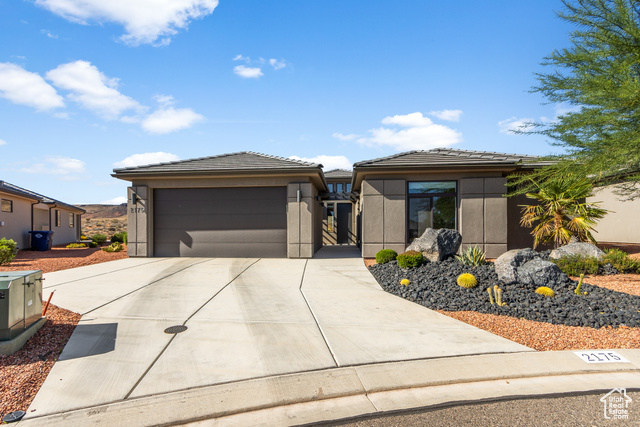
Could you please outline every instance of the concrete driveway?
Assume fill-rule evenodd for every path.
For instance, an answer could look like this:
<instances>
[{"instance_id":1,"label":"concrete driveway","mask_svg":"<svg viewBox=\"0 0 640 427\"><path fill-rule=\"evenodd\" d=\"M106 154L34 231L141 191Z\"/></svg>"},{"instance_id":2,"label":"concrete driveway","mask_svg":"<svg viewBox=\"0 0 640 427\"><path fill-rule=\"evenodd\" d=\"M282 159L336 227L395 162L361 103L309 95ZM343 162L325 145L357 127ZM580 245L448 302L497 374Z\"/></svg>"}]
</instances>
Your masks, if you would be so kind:
<instances>
[{"instance_id":1,"label":"concrete driveway","mask_svg":"<svg viewBox=\"0 0 640 427\"><path fill-rule=\"evenodd\" d=\"M528 352L528 348L437 313L384 292L365 268L357 252L352 248L337 247L322 249L313 260L275 259L133 258L53 273L46 274L44 298L55 289L52 303L82 314L82 319L27 413L29 418L113 402L205 386L276 375L382 362L484 354ZM167 334L163 330L174 325L185 325L189 329L179 334Z\"/></svg>"}]
</instances>

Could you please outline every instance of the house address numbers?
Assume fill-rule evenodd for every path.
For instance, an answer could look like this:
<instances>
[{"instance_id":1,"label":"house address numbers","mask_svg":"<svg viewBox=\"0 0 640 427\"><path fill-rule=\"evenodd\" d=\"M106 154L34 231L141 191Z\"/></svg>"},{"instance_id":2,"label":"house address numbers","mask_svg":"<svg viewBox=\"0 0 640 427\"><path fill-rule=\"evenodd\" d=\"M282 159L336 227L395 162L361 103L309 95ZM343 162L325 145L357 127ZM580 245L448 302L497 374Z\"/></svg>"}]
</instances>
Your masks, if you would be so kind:
<instances>
[{"instance_id":1,"label":"house address numbers","mask_svg":"<svg viewBox=\"0 0 640 427\"><path fill-rule=\"evenodd\" d=\"M130 210L131 213L145 213L145 208L143 207L131 207Z\"/></svg>"}]
</instances>

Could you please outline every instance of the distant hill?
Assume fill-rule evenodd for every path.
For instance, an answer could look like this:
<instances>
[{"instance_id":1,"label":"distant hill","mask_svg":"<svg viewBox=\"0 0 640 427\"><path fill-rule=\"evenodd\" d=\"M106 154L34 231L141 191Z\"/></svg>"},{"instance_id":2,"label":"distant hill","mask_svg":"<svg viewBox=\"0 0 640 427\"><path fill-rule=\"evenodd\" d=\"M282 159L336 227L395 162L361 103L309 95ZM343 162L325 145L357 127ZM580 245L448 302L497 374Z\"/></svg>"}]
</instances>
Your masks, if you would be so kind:
<instances>
[{"instance_id":1,"label":"distant hill","mask_svg":"<svg viewBox=\"0 0 640 427\"><path fill-rule=\"evenodd\" d=\"M77 205L78 207L87 211L82 217L85 219L88 218L92 219L97 218L115 218L126 217L127 213L127 204L125 203L120 205L107 205L99 204Z\"/></svg>"},{"instance_id":2,"label":"distant hill","mask_svg":"<svg viewBox=\"0 0 640 427\"><path fill-rule=\"evenodd\" d=\"M90 237L96 234L104 234L110 237L117 232L127 231L127 203L119 205L107 205L99 204L75 205L87 211L82 216L82 234Z\"/></svg>"}]
</instances>

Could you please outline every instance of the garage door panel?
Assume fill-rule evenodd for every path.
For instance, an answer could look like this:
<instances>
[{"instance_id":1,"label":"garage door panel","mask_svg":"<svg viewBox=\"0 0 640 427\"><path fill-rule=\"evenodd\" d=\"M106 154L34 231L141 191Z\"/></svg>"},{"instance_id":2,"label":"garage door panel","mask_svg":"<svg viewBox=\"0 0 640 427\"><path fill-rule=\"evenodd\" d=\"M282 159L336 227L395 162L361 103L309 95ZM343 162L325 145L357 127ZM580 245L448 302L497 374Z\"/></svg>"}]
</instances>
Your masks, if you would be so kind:
<instances>
[{"instance_id":1,"label":"garage door panel","mask_svg":"<svg viewBox=\"0 0 640 427\"><path fill-rule=\"evenodd\" d=\"M207 257L232 258L262 258L266 257L279 258L285 258L287 255L285 247L278 243L237 243L198 243L188 246L183 243L157 243L155 246L156 256L178 256L173 254L178 253L183 257L201 257L204 252Z\"/></svg>"},{"instance_id":2,"label":"garage door panel","mask_svg":"<svg viewBox=\"0 0 640 427\"><path fill-rule=\"evenodd\" d=\"M155 217L155 228L160 229L211 230L222 230L226 229L239 230L274 229L286 229L286 216L279 214L249 215L243 214L208 215L202 214L197 215L159 215Z\"/></svg>"},{"instance_id":3,"label":"garage door panel","mask_svg":"<svg viewBox=\"0 0 640 427\"><path fill-rule=\"evenodd\" d=\"M243 200L165 200L155 201L155 208L159 209L169 215L200 214L224 214L235 213L240 214L250 212L254 212L258 208L264 213L270 213L279 214L286 213L286 206L274 205L272 200L258 200L254 199L248 200Z\"/></svg>"},{"instance_id":4,"label":"garage door panel","mask_svg":"<svg viewBox=\"0 0 640 427\"><path fill-rule=\"evenodd\" d=\"M286 187L253 187L251 188L204 188L182 189L155 189L154 194L154 256L255 257L286 257L287 240Z\"/></svg>"},{"instance_id":5,"label":"garage door panel","mask_svg":"<svg viewBox=\"0 0 640 427\"><path fill-rule=\"evenodd\" d=\"M268 243L272 242L277 243L286 243L286 230L253 230L249 232L239 232L236 230L207 230L197 231L171 230L166 230L156 241L156 243L173 243L178 242L190 245L195 242L212 243L231 243L235 242L240 243Z\"/></svg>"}]
</instances>

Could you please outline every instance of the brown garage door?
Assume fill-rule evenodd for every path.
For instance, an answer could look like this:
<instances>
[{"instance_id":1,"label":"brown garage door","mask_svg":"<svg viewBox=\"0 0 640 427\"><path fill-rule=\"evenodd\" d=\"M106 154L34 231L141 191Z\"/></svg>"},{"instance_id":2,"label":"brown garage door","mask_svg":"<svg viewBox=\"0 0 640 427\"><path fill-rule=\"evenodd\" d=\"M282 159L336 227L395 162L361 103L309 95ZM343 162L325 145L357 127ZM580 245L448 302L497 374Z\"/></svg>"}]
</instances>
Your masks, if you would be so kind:
<instances>
[{"instance_id":1,"label":"brown garage door","mask_svg":"<svg viewBox=\"0 0 640 427\"><path fill-rule=\"evenodd\" d=\"M286 187L253 187L249 188L201 188L179 189L154 189L154 256L163 257L191 256L196 257L286 257L287 222L286 213Z\"/></svg>"}]
</instances>

